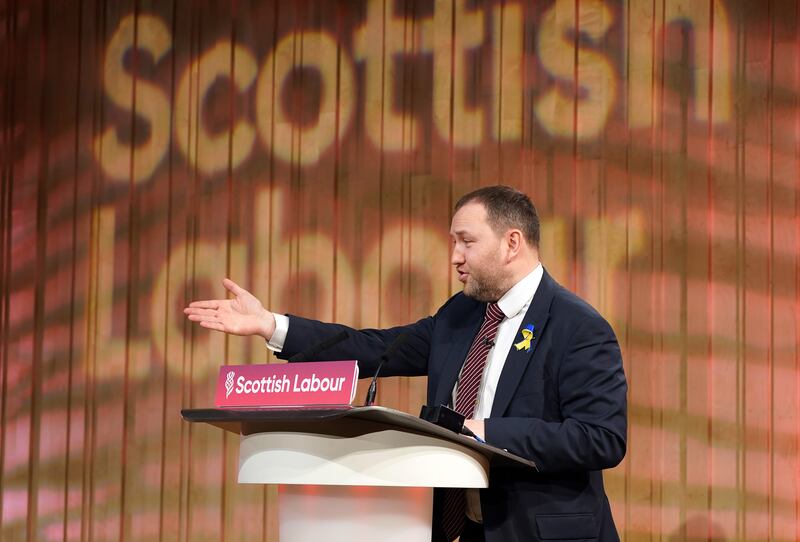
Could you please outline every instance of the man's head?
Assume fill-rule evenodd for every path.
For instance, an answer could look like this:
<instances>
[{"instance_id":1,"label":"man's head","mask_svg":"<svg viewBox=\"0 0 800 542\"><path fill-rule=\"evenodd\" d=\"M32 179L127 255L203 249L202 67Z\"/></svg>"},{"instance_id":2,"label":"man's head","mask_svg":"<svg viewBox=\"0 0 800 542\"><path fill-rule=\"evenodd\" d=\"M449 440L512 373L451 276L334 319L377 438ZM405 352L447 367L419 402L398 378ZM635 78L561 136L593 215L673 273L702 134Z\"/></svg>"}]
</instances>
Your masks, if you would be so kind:
<instances>
[{"instance_id":1,"label":"man's head","mask_svg":"<svg viewBox=\"0 0 800 542\"><path fill-rule=\"evenodd\" d=\"M525 194L507 186L489 186L466 194L456 204L450 233L453 243L452 261L464 286L464 294L482 301L496 301L517 282L530 272L538 263L538 249L540 236L538 215L532 202Z\"/></svg>"}]
</instances>

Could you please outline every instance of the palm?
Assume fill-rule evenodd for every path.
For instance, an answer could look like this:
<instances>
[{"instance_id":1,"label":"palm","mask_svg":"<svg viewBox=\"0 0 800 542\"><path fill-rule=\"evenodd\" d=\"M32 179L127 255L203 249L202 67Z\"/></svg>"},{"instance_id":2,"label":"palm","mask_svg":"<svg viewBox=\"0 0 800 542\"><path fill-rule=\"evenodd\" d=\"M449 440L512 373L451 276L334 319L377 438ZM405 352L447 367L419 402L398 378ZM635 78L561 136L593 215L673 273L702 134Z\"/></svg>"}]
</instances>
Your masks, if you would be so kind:
<instances>
[{"instance_id":1,"label":"palm","mask_svg":"<svg viewBox=\"0 0 800 542\"><path fill-rule=\"evenodd\" d=\"M238 295L230 300L226 300L220 304L218 311L218 317L220 322L225 327L224 331L230 333L240 335L253 335L259 332L264 310L262 305L258 299L248 292L244 294Z\"/></svg>"}]
</instances>

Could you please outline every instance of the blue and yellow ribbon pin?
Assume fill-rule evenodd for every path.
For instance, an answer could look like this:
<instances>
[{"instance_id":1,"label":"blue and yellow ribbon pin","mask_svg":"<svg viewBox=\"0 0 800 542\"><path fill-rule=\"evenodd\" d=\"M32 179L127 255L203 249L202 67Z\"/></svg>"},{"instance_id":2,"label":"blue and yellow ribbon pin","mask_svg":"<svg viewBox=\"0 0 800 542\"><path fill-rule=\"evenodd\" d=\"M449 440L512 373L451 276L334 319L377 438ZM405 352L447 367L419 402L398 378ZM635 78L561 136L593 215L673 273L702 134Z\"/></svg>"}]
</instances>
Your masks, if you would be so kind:
<instances>
[{"instance_id":1,"label":"blue and yellow ribbon pin","mask_svg":"<svg viewBox=\"0 0 800 542\"><path fill-rule=\"evenodd\" d=\"M521 334L523 338L523 340L513 345L519 350L525 349L526 352L529 352L531 348L531 341L535 338L533 334L534 332L534 324L528 324L521 330Z\"/></svg>"}]
</instances>

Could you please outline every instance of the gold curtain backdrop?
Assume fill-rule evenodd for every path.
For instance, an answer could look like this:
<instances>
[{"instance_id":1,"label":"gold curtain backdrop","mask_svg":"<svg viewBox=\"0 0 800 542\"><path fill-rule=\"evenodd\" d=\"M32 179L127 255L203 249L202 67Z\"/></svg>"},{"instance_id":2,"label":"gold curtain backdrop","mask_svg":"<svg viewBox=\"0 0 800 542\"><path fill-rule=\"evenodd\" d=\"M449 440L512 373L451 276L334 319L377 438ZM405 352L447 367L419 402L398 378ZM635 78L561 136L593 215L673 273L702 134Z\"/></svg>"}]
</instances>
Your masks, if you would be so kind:
<instances>
[{"instance_id":1,"label":"gold curtain backdrop","mask_svg":"<svg viewBox=\"0 0 800 542\"><path fill-rule=\"evenodd\" d=\"M222 296L221 278L231 276L275 310L362 326L389 326L426 316L460 288L449 262L448 228L454 200L471 189L494 183L510 184L531 194L543 218L542 261L556 279L595 305L611 322L621 342L630 389L628 453L622 464L604 474L622 540L800 540L800 270L800 7L796 1L698 0L371 0L349 1L76 0L71 2L0 0L0 115L2 119L0 219L0 538L4 540L157 541L276 540L278 489L236 484L238 438L181 421L180 408L210 406L219 364L277 362L259 340L223 336L187 324L180 311L189 300ZM391 378L381 383L378 403L416 414L424 400L424 379Z\"/></svg>"}]
</instances>

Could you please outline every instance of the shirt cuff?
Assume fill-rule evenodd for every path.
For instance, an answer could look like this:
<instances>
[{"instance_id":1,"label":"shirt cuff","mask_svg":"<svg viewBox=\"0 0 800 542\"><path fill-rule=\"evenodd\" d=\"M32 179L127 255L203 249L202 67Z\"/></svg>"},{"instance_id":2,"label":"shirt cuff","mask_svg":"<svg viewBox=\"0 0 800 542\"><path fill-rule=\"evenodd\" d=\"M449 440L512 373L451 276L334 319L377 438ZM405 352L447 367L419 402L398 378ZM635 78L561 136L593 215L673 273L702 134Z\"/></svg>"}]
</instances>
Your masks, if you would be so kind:
<instances>
[{"instance_id":1,"label":"shirt cuff","mask_svg":"<svg viewBox=\"0 0 800 542\"><path fill-rule=\"evenodd\" d=\"M289 325L289 318L285 315L273 313L275 321L275 330L271 338L267 343L267 346L271 351L279 353L282 351L288 331Z\"/></svg>"}]
</instances>

